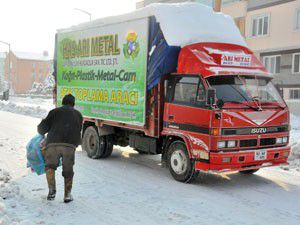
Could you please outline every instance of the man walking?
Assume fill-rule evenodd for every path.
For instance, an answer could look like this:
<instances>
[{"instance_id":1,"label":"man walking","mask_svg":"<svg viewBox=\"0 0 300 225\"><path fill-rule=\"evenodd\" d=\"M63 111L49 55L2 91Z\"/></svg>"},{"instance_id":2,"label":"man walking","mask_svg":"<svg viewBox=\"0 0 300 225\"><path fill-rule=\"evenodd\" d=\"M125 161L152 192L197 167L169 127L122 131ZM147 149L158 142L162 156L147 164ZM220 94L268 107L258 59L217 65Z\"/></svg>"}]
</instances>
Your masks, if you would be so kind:
<instances>
[{"instance_id":1,"label":"man walking","mask_svg":"<svg viewBox=\"0 0 300 225\"><path fill-rule=\"evenodd\" d=\"M83 119L81 113L74 108L75 102L75 97L69 93L63 98L62 103L63 106L50 111L46 118L42 120L38 127L38 131L41 135L45 135L47 132L46 145L46 149L44 153L46 174L49 190L47 200L54 200L56 193L55 171L59 164L62 157L62 175L64 178L64 185L65 190L64 195L64 202L67 203L73 200L71 193L74 171L73 173L73 168L75 156L75 150L81 141L81 132Z\"/></svg>"}]
</instances>

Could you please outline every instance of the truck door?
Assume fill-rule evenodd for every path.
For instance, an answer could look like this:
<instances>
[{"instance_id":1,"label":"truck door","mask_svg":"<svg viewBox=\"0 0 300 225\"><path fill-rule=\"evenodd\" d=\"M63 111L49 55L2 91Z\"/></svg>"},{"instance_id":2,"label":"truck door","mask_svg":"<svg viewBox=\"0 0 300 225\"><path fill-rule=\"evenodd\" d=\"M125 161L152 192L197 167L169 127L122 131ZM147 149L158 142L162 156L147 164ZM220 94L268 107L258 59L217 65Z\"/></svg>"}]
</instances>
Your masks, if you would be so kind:
<instances>
[{"instance_id":1,"label":"truck door","mask_svg":"<svg viewBox=\"0 0 300 225\"><path fill-rule=\"evenodd\" d=\"M205 86L201 77L197 75L170 75L171 78L167 80L166 89L166 102L164 110L164 129L170 129L182 132L186 135L199 138L203 141L208 145L209 141L209 131L211 115L211 111L206 104L206 91Z\"/></svg>"}]
</instances>

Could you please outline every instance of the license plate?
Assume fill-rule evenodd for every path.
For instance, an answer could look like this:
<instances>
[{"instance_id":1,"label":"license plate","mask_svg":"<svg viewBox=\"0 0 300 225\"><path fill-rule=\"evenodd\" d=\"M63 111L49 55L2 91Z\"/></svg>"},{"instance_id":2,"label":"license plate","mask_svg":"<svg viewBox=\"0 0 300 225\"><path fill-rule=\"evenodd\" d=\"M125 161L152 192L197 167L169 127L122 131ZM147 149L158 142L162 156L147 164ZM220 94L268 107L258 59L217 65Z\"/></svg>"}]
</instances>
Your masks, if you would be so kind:
<instances>
[{"instance_id":1,"label":"license plate","mask_svg":"<svg viewBox=\"0 0 300 225\"><path fill-rule=\"evenodd\" d=\"M267 158L267 151L262 150L260 151L255 151L255 155L254 160L266 160Z\"/></svg>"}]
</instances>

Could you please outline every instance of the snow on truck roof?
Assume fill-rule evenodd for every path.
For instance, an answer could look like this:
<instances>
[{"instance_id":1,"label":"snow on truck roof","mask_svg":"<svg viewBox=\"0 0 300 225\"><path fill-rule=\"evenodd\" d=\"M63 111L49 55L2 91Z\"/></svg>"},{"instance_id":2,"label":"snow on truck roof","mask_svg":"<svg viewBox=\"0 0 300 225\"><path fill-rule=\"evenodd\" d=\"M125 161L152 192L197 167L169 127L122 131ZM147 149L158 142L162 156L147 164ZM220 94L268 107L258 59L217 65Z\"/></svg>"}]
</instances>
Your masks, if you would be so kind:
<instances>
[{"instance_id":1,"label":"snow on truck roof","mask_svg":"<svg viewBox=\"0 0 300 225\"><path fill-rule=\"evenodd\" d=\"M152 4L148 6L123 15L101 18L90 22L84 23L64 29L58 30L58 33L68 32L112 24L154 16L159 24L166 40L169 46L178 46L182 47L193 43L210 42L234 44L243 46L247 46L236 25L231 17L222 13L215 13L212 8L198 3L192 3L174 3L173 4L159 3Z\"/></svg>"}]
</instances>

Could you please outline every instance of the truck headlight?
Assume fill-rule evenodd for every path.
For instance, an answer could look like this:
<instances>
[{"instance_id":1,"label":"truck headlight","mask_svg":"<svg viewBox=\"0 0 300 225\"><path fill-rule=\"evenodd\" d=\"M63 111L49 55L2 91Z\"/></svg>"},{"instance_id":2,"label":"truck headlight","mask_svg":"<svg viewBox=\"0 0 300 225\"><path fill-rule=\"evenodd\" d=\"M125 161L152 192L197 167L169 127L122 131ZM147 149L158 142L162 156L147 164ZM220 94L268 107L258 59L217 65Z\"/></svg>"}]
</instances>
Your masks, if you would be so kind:
<instances>
[{"instance_id":1,"label":"truck headlight","mask_svg":"<svg viewBox=\"0 0 300 225\"><path fill-rule=\"evenodd\" d=\"M288 137L283 137L282 140L283 143L287 143L288 141Z\"/></svg>"},{"instance_id":2,"label":"truck headlight","mask_svg":"<svg viewBox=\"0 0 300 225\"><path fill-rule=\"evenodd\" d=\"M225 148L226 146L226 142L224 141L218 141L217 147L220 148Z\"/></svg>"},{"instance_id":3,"label":"truck headlight","mask_svg":"<svg viewBox=\"0 0 300 225\"><path fill-rule=\"evenodd\" d=\"M227 146L228 148L232 148L236 147L236 141L232 140L231 140L227 142Z\"/></svg>"},{"instance_id":4,"label":"truck headlight","mask_svg":"<svg viewBox=\"0 0 300 225\"><path fill-rule=\"evenodd\" d=\"M282 144L283 142L283 138L281 136L280 138L276 138L276 144Z\"/></svg>"},{"instance_id":5,"label":"truck headlight","mask_svg":"<svg viewBox=\"0 0 300 225\"><path fill-rule=\"evenodd\" d=\"M200 159L210 160L209 159L209 153L205 151L201 151L200 154Z\"/></svg>"}]
</instances>

